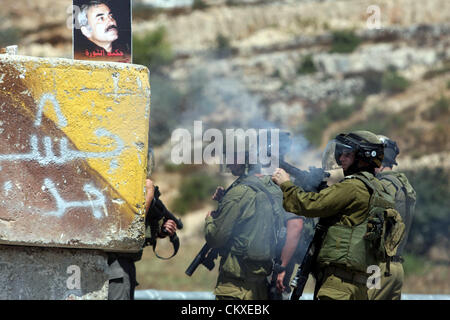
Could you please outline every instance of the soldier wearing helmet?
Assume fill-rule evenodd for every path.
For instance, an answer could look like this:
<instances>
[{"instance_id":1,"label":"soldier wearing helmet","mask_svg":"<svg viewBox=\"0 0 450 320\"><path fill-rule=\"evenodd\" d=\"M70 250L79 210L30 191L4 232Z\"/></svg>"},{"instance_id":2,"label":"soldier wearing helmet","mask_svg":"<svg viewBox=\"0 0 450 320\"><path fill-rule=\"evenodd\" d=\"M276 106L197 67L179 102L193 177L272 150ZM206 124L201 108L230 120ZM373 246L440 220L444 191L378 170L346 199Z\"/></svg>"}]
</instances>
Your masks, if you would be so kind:
<instances>
[{"instance_id":1,"label":"soldier wearing helmet","mask_svg":"<svg viewBox=\"0 0 450 320\"><path fill-rule=\"evenodd\" d=\"M381 165L384 155L384 145L375 134L367 131L356 131L346 134L340 134L328 144L323 154L323 170L331 170L342 169L345 177L343 180L319 192L306 192L301 188L296 186L290 181L289 176L283 169L277 169L272 176L273 181L278 184L283 192L283 205L286 211L307 217L320 217L319 223L326 225L328 229L316 261L314 275L316 279L314 298L321 300L368 300L367 271L367 266L379 263L376 254L369 250L365 244L364 235L366 231L369 217L371 197L375 190L382 192L383 188L380 182L374 177L376 168Z\"/></svg>"},{"instance_id":2,"label":"soldier wearing helmet","mask_svg":"<svg viewBox=\"0 0 450 320\"><path fill-rule=\"evenodd\" d=\"M397 165L396 158L400 151L396 142L385 136L378 135L379 139L384 143L384 158L381 167L376 169L376 176L385 187L388 192L395 200L395 205L396 209L401 215L406 227L405 236L398 248L397 253L392 259L390 264L391 276L385 278L384 273L387 264L383 262L379 265L382 273L380 288L378 289L369 290L369 300L400 300L404 275L402 254L407 241L408 234L411 226L414 212L416 197L415 191L404 174L393 170L393 166Z\"/></svg>"},{"instance_id":3,"label":"soldier wearing helmet","mask_svg":"<svg viewBox=\"0 0 450 320\"><path fill-rule=\"evenodd\" d=\"M268 278L274 269L274 261L277 250L276 246L282 242L277 240L282 237L283 226L287 224L288 216L282 206L282 192L269 176L261 173L261 165L252 155L252 146L245 146L244 150L233 149L228 156L233 155L234 159L227 158L225 166L237 179L225 190L221 187L217 188L213 198L219 202L217 210L208 213L205 222L205 238L208 245L219 250L220 260L219 273L214 293L218 300L230 299L249 300L265 300L269 299L268 290Z\"/></svg>"}]
</instances>

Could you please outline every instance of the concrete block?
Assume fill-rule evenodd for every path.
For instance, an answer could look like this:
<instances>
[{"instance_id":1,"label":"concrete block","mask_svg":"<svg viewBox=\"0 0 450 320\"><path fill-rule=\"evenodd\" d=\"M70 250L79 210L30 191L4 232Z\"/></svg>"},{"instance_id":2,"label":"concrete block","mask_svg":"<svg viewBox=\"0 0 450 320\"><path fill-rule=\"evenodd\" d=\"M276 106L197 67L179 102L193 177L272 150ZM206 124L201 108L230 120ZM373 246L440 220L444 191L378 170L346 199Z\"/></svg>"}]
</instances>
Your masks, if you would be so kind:
<instances>
[{"instance_id":1,"label":"concrete block","mask_svg":"<svg viewBox=\"0 0 450 320\"><path fill-rule=\"evenodd\" d=\"M144 192L150 106L149 72L146 67L128 64L79 61L64 59L45 59L20 56L0 55L0 243L18 245L101 249L115 251L133 252L139 250L144 238Z\"/></svg>"},{"instance_id":2,"label":"concrete block","mask_svg":"<svg viewBox=\"0 0 450 320\"><path fill-rule=\"evenodd\" d=\"M106 300L108 296L107 258L105 252L94 250L66 249L54 248L21 247L2 245L0 251L0 300Z\"/></svg>"}]
</instances>

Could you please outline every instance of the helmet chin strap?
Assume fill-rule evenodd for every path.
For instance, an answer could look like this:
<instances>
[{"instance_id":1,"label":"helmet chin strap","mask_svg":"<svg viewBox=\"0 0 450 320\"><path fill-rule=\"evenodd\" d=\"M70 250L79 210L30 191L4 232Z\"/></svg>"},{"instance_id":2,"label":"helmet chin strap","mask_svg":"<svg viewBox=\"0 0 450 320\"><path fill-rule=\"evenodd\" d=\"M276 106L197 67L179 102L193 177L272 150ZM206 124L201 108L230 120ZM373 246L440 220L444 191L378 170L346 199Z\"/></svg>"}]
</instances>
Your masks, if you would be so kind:
<instances>
[{"instance_id":1,"label":"helmet chin strap","mask_svg":"<svg viewBox=\"0 0 450 320\"><path fill-rule=\"evenodd\" d=\"M347 170L344 170L344 176L348 176L360 171L360 169L359 169L357 164L355 160L348 168Z\"/></svg>"},{"instance_id":2,"label":"helmet chin strap","mask_svg":"<svg viewBox=\"0 0 450 320\"><path fill-rule=\"evenodd\" d=\"M367 164L364 165L360 165L360 162L361 163L359 159L355 159L355 161L351 164L347 170L344 170L344 176L352 175L352 174L363 171L366 171L370 173L375 174L375 168Z\"/></svg>"}]
</instances>

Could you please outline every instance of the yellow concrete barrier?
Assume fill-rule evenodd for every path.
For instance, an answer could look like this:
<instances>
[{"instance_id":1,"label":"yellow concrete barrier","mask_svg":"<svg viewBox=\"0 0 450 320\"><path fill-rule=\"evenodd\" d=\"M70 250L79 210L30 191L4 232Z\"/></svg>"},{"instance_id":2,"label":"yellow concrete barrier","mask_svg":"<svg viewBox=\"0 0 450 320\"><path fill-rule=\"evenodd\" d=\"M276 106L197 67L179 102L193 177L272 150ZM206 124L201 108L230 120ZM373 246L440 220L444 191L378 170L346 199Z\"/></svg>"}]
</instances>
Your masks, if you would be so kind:
<instances>
[{"instance_id":1,"label":"yellow concrete barrier","mask_svg":"<svg viewBox=\"0 0 450 320\"><path fill-rule=\"evenodd\" d=\"M0 243L7 244L107 249L112 250L137 251L143 242L143 218L145 175L150 109L149 70L144 66L114 63L99 63L61 59L47 59L5 55L0 55Z\"/></svg>"}]
</instances>

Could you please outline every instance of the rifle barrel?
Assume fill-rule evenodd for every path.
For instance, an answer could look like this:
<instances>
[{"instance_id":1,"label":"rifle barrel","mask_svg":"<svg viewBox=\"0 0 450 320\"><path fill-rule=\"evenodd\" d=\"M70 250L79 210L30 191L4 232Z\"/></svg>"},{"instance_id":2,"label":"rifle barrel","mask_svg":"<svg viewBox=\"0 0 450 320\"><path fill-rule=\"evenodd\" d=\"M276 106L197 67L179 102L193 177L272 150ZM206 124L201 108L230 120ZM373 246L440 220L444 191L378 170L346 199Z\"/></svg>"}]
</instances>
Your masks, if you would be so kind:
<instances>
[{"instance_id":1,"label":"rifle barrel","mask_svg":"<svg viewBox=\"0 0 450 320\"><path fill-rule=\"evenodd\" d=\"M186 270L185 272L188 276L192 276L192 275L200 264L204 261L207 254L210 249L209 245L206 242L194 259Z\"/></svg>"}]
</instances>

